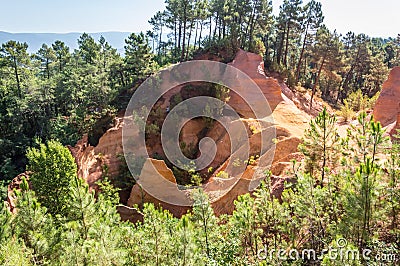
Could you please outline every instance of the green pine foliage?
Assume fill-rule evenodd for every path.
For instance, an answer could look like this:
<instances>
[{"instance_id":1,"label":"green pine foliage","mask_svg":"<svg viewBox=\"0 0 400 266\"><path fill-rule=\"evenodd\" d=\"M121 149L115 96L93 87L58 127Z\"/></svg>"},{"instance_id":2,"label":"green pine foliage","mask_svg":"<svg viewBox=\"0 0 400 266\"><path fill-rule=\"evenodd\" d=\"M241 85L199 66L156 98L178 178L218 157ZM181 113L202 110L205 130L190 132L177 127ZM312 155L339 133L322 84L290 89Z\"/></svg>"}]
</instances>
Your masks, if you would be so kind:
<instances>
[{"instance_id":1,"label":"green pine foliage","mask_svg":"<svg viewBox=\"0 0 400 266\"><path fill-rule=\"evenodd\" d=\"M392 145L388 152L388 159L386 163L385 168L388 173L388 186L386 189L386 196L388 200L388 205L386 208L387 214L389 218L389 228L395 240L398 241L400 238L400 229L399 225L400 221L399 219L400 209L400 194L399 190L400 182L400 144L399 139L400 135L396 135Z\"/></svg>"},{"instance_id":2,"label":"green pine foliage","mask_svg":"<svg viewBox=\"0 0 400 266\"><path fill-rule=\"evenodd\" d=\"M280 8L278 17L272 17L272 2L264 0L229 1L223 0L167 0L165 10L158 12L149 21L153 28L148 33L132 33L125 41L123 56L102 37L98 41L84 32L77 41L78 48L73 51L60 40L42 46L35 54L28 54L28 44L12 41L0 44L0 184L5 185L25 168L31 172L31 191L27 180L22 180L21 191L15 191L17 199L16 212L11 214L2 203L0 213L0 265L366 265L379 265L380 261L349 260L339 258L333 261L327 254L321 258L291 258L282 260L267 253L272 249L313 249L318 253L326 249L338 247L341 237L347 240L347 248L359 250L370 248L374 254L393 253L399 257L400 221L399 137L388 141L380 124L364 112L372 107L389 69L400 64L400 38L380 39L350 32L343 36L325 26L321 3L316 1L284 0ZM358 113L357 122L351 124L347 136L339 138L336 128L336 117L323 110L311 123L299 148L306 158L302 163L294 163L293 172L280 194L275 189L278 178L266 172L263 184L251 194L241 195L234 201L235 209L231 215L216 216L206 193L201 190L192 190L193 208L179 218L153 204L147 204L137 209L143 219L134 223L121 221L116 209L119 203L118 192L105 174L96 194L76 174L76 164L65 144L73 145L85 134L95 137L98 123L124 109L136 87L161 66L189 60L204 53L228 63L234 58L238 48L262 54L267 71L278 72L292 89L302 87L308 89L312 99L317 95L336 106L342 106L341 115L349 121ZM228 101L229 89L216 85L214 97ZM160 129L155 123L148 128L154 136ZM191 183L199 184L201 178L193 172ZM93 137L92 144L99 140Z\"/></svg>"},{"instance_id":3,"label":"green pine foliage","mask_svg":"<svg viewBox=\"0 0 400 266\"><path fill-rule=\"evenodd\" d=\"M35 143L35 139L39 139L44 142L51 140L57 140L66 145L73 145L85 134L96 130L96 121L107 116L114 115L116 111L125 108L132 92L130 90L136 83L154 72L157 67L146 38L143 34L133 35L126 40L127 44L124 57L102 37L97 42L89 34L83 33L77 41L79 47L73 51L63 42L58 40L51 44L43 44L39 50L32 55L28 53L28 44L12 41L1 44L0 52L0 181L7 183L19 173L23 171L27 163L26 150ZM92 144L97 144L95 139Z\"/></svg>"},{"instance_id":4,"label":"green pine foliage","mask_svg":"<svg viewBox=\"0 0 400 266\"><path fill-rule=\"evenodd\" d=\"M64 214L68 205L68 198L70 186L76 176L77 168L74 159L69 150L60 143L54 141L50 141L45 144L40 144L39 149L33 148L28 149L27 156L29 161L27 169L33 172L30 179L35 190L38 198L42 205L48 209L53 215L60 214Z\"/></svg>"},{"instance_id":5,"label":"green pine foliage","mask_svg":"<svg viewBox=\"0 0 400 266\"><path fill-rule=\"evenodd\" d=\"M337 163L339 154L339 137L335 125L336 121L336 117L328 114L327 108L324 108L322 112L313 120L310 123L310 128L304 133L303 143L299 146L299 150L306 156L305 171L314 177L320 177L320 184L323 185L325 176L329 173L329 169L333 169Z\"/></svg>"},{"instance_id":6,"label":"green pine foliage","mask_svg":"<svg viewBox=\"0 0 400 266\"><path fill-rule=\"evenodd\" d=\"M145 203L142 209L137 208L144 218L134 223L122 222L116 210L117 192L106 178L100 185L100 193L96 196L82 180L74 175L68 190L65 212L55 214L41 204L40 189L34 186L30 191L28 181L22 180L21 191L17 191L17 214L11 214L5 209L1 210L0 260L3 265L196 265L315 265L363 265L363 258L348 259L339 256L333 259L327 254L319 257L323 250L335 248L346 239L346 248L354 252L369 248L375 254L397 254L396 243L399 235L398 158L398 143L394 141L393 150L385 149L387 141L379 124L368 119L363 112L359 117L359 124L340 142L344 144L340 149L341 166L326 164L325 181L322 186L319 175L313 176L294 163L291 181L286 182L282 195L275 194L272 173L265 173L265 182L251 194L240 195L235 202L235 209L232 215L216 216L206 194L200 189L192 191L193 209L178 219L156 205ZM273 249L315 250L315 256L312 252L304 257L287 257L286 261L268 252ZM311 124L322 125L322 117L331 122L336 120L323 112ZM55 156L45 156L46 165L52 165L60 160ZM46 145L41 145L45 155L53 154ZM378 159L386 151L389 159L384 162ZM318 127L311 127L309 132L314 136L322 136L314 132ZM308 150L312 149L314 145L308 144ZM371 263L379 262L372 258Z\"/></svg>"}]
</instances>

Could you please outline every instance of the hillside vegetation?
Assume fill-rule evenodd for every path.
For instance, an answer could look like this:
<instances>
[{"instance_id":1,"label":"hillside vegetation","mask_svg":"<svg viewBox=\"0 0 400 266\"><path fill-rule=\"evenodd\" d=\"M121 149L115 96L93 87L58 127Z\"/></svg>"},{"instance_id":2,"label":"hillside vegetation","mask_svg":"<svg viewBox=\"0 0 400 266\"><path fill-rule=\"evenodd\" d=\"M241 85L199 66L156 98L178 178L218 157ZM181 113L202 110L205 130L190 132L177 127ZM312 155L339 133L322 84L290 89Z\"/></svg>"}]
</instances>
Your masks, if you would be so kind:
<instances>
[{"instance_id":1,"label":"hillside vegetation","mask_svg":"<svg viewBox=\"0 0 400 266\"><path fill-rule=\"evenodd\" d=\"M102 37L98 41L84 32L77 41L78 48L73 51L61 40L45 44L34 54L28 53L28 44L10 40L0 45L0 176L3 200L7 197L7 187L13 179L8 196L13 194L14 206L9 202L1 205L0 220L0 265L382 265L396 265L400 258L400 137L394 131L391 138L370 113L390 70L400 64L400 36L388 39L376 38L350 32L343 36L325 26L320 2L312 0L305 4L300 0L284 0L278 17L272 16L272 4L266 0L166 0L166 9L158 12L149 20L152 30L145 33L131 34L125 41L123 56ZM136 183L124 165L120 169L127 179L117 184L114 177L109 175L107 165L102 165L102 178L91 189L79 173L75 159L66 145L73 146L86 134L89 146L96 146L105 132L113 126L114 118L124 111L132 95L144 80L159 70L176 63L198 59L218 60L229 64L242 49L261 55L266 72L278 78L279 82L260 73L259 82L274 87L278 95L300 95L303 99L295 104L296 97L283 100L297 116L320 113L311 119L303 135L296 138L300 160L280 162L286 167L281 179L285 181L280 192L274 186L272 169L261 173L264 181L254 192L235 197L233 213L216 215L209 198L203 189L189 190L195 206L180 217L151 203L126 208L135 213L134 222L122 221L117 209L122 206L119 191ZM229 90L219 85L187 84L171 99L171 108L187 96L208 95L227 101ZM147 141L157 142L154 136L160 136L165 107L154 110L149 121L139 121L146 126ZM172 169L182 185L202 183L200 174L187 167L183 169ZM197 147L181 146L186 156L194 158L198 151ZM332 256L332 249L351 252L355 257ZM254 121L248 124L252 135L261 130ZM244 162L247 166L257 166L254 155ZM301 257L302 250L313 250L316 256ZM277 142L285 138L289 131L279 127L281 135ZM313 103L320 98L328 108ZM326 110L337 110L341 120ZM204 119L209 130L214 121ZM348 132L338 132L344 122ZM283 258L277 255L279 249L286 252ZM290 253L294 248L301 255ZM227 178L222 171L218 177ZM285 110L280 110L281 120ZM296 109L302 104L302 112Z\"/></svg>"}]
</instances>

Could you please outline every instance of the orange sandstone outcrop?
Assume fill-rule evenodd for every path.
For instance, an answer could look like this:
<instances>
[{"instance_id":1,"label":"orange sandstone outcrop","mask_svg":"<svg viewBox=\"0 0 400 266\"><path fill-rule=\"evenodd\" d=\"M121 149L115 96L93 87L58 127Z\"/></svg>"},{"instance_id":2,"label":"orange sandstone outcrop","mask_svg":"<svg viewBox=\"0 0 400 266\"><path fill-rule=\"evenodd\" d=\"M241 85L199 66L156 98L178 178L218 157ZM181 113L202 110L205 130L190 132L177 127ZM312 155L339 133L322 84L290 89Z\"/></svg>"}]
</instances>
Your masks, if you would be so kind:
<instances>
[{"instance_id":1,"label":"orange sandstone outcrop","mask_svg":"<svg viewBox=\"0 0 400 266\"><path fill-rule=\"evenodd\" d=\"M381 122L382 126L386 127L391 124L395 125L392 129L391 133L394 133L396 128L400 128L399 126L400 106L400 67L396 67L391 70L388 79L384 83L379 97L374 108L373 113L375 120Z\"/></svg>"},{"instance_id":2,"label":"orange sandstone outcrop","mask_svg":"<svg viewBox=\"0 0 400 266\"><path fill-rule=\"evenodd\" d=\"M261 90L268 102L271 110L274 110L279 103L283 101L280 85L275 78L266 77L264 69L264 64L261 55L259 55L239 50L239 51L232 63L228 64L240 70L249 76L257 85ZM254 116L249 104L253 107L256 106L265 106L265 101L261 99L255 94L246 99L247 103L237 94L231 90L229 104L237 112L241 115L249 118ZM249 81L237 80L238 85L236 89L239 91L246 90L250 85L242 83Z\"/></svg>"},{"instance_id":3,"label":"orange sandstone outcrop","mask_svg":"<svg viewBox=\"0 0 400 266\"><path fill-rule=\"evenodd\" d=\"M209 197L216 214L231 213L234 207L233 203L237 196L253 191L257 182L265 178L265 171L271 169L273 175L271 179L277 196L282 191L285 178L277 175L285 175L291 166L290 159L302 159L297 152L297 147L311 117L295 105L292 100L285 96L278 81L265 75L261 56L240 50L231 65L246 73L257 84L267 100L272 112L273 120L268 120L268 116L260 120L255 119L249 106L257 106L266 108L265 101L256 97L249 97L246 104L236 93L231 93L228 104L241 116L240 120L231 123L242 122L246 125L249 143L250 154L258 154L271 159L266 161L273 162L272 165L258 165L261 160L257 158L254 164L248 166L240 177L227 180L216 177L215 174L226 168L231 157L231 146L236 143L230 143L229 136L221 124L215 122L211 129L206 132L205 136L214 140L217 148L217 153L211 165L216 170L204 186L204 190ZM123 152L122 145L122 119L117 117L117 123L100 138L99 143L96 147L89 146L86 139L81 140L76 146L70 148L78 164L79 174L93 187L96 181L100 179L104 173L104 165L107 165L109 176L117 176L121 162L120 156ZM163 161L148 158L139 176L139 180L145 178L155 183L151 186L162 193L172 189L177 189L176 180L172 172ZM190 207L178 206L161 201L145 192L138 184L132 188L128 199L121 202L127 202L127 206L119 210L123 219L130 219L131 215L138 215L132 207L136 204L140 206L146 202L151 202L162 207L177 216L184 214ZM197 145L204 125L201 120L193 120L186 124L181 133L181 141L188 144L192 143ZM276 133L275 150L271 149L271 144L263 143L265 150L261 151L261 134L272 136L272 127ZM162 109L169 105L169 99L180 90L175 88L173 93L169 93L163 96ZM157 175L161 175L169 183L159 184L152 178ZM241 84L241 89L246 88L246 84ZM264 121L273 121L274 125ZM190 191L186 192L189 198Z\"/></svg>"},{"instance_id":4,"label":"orange sandstone outcrop","mask_svg":"<svg viewBox=\"0 0 400 266\"><path fill-rule=\"evenodd\" d=\"M248 126L249 150L250 155L260 153L264 156L273 156L273 165L258 165L259 158L254 165L249 165L240 178L232 179L233 184L229 184L230 181L212 176L203 187L210 200L216 214L231 213L234 207L234 200L240 195L250 192L255 188L251 185L265 178L265 171L271 168L273 176L272 181L274 193L279 196L283 189L285 178L277 176L290 171L291 166L290 159L301 160L301 156L297 152L297 147L311 117L306 113L302 111L288 98L282 92L281 87L276 79L266 77L264 72L262 58L258 55L246 52L241 50L231 65L246 73L258 85L271 107L276 133L276 139L275 154L267 150L261 151L260 133L270 130L270 125L266 125L255 119L249 106L261 105L266 108L263 99L247 97L247 104L236 94L231 92L228 104L243 117L242 121ZM206 136L212 138L216 143L218 151L211 166L215 167L221 166L214 173L223 172L231 158L229 136L220 124L216 123ZM161 202L142 190L135 184L128 202L128 207L136 204L140 205L144 202L153 202L169 210L175 215L181 215L188 209ZM170 179L170 174L167 170L165 164L160 164L157 160L148 159L139 179L154 175L157 170L165 179ZM184 129L185 139L198 141L197 134L192 135L188 132L189 126ZM193 128L194 132L200 131L194 121ZM241 84L240 88L246 88L246 84Z\"/></svg>"},{"instance_id":5,"label":"orange sandstone outcrop","mask_svg":"<svg viewBox=\"0 0 400 266\"><path fill-rule=\"evenodd\" d=\"M391 130L390 133L391 136L397 135L399 134L398 130L400 130L400 113L397 117L396 125L395 123L394 126Z\"/></svg>"},{"instance_id":6,"label":"orange sandstone outcrop","mask_svg":"<svg viewBox=\"0 0 400 266\"><path fill-rule=\"evenodd\" d=\"M90 187L95 187L95 183L100 180L104 173L104 167L108 168L106 173L110 176L118 176L121 163L120 157L123 153L122 142L122 118L116 118L116 122L115 126L107 131L99 140L98 145L94 147L89 145L86 136L77 143L75 147L68 147L74 157L78 167L78 176L86 180Z\"/></svg>"},{"instance_id":7,"label":"orange sandstone outcrop","mask_svg":"<svg viewBox=\"0 0 400 266\"><path fill-rule=\"evenodd\" d=\"M166 166L165 162L161 160L151 159L147 159L144 165L140 175L139 180L145 178L146 178L146 182L152 186L155 191L156 189L159 193L158 195L169 192L166 186L170 186L176 185L176 181L175 177L170 169ZM149 202L168 210L175 216L181 216L187 212L190 208L183 206L179 206L167 203L160 200L147 193L137 184L133 186L127 205L130 207L137 205L140 207L142 207L144 203ZM161 175L165 180L170 182L158 182L157 176ZM179 193L170 193L175 195ZM177 186L174 187L177 189Z\"/></svg>"},{"instance_id":8,"label":"orange sandstone outcrop","mask_svg":"<svg viewBox=\"0 0 400 266\"><path fill-rule=\"evenodd\" d=\"M14 192L16 192L13 190L20 190L20 186L22 182L23 178L25 178L28 182L30 189L31 187L32 189L31 184L29 181L29 177L31 173L32 172L26 172L22 173L15 177L8 186L7 193L7 206L11 213L15 213L16 209L15 210L16 204L16 196Z\"/></svg>"}]
</instances>

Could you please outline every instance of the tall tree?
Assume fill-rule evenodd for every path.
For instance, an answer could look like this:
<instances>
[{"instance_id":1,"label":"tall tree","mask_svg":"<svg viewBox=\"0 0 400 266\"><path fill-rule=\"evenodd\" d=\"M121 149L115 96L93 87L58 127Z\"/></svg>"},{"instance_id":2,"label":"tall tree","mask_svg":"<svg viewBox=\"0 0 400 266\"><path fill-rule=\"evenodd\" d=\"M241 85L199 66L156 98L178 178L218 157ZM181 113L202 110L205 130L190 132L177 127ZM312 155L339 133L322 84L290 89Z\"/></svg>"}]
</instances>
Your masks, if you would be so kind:
<instances>
[{"instance_id":1,"label":"tall tree","mask_svg":"<svg viewBox=\"0 0 400 266\"><path fill-rule=\"evenodd\" d=\"M69 47L65 45L65 43L61 41L57 40L52 45L52 47L54 51L57 58L59 72L62 72L63 70L63 69L69 60L70 55L69 51Z\"/></svg>"},{"instance_id":2,"label":"tall tree","mask_svg":"<svg viewBox=\"0 0 400 266\"><path fill-rule=\"evenodd\" d=\"M316 72L310 103L310 110L312 107L313 101L321 75L323 69L330 71L335 70L340 68L343 63L343 59L342 44L340 41L339 36L336 32L331 33L325 26L322 26L317 34L316 41L313 52L314 62L317 66L317 74ZM327 93L325 90L325 94Z\"/></svg>"},{"instance_id":3,"label":"tall tree","mask_svg":"<svg viewBox=\"0 0 400 266\"><path fill-rule=\"evenodd\" d=\"M154 56L151 52L151 48L149 45L147 37L142 33L137 34L133 33L125 40L125 64L126 72L131 83L133 83L140 79L141 79L152 73L155 68Z\"/></svg>"},{"instance_id":4,"label":"tall tree","mask_svg":"<svg viewBox=\"0 0 400 266\"><path fill-rule=\"evenodd\" d=\"M281 14L283 14L285 26L284 36L285 49L284 47L283 62L284 66L288 67L288 63L287 60L289 52L290 42L292 40L296 40L298 39L297 35L301 25L304 18L302 12L302 0L284 0L282 6L280 6Z\"/></svg>"},{"instance_id":5,"label":"tall tree","mask_svg":"<svg viewBox=\"0 0 400 266\"><path fill-rule=\"evenodd\" d=\"M38 51L35 56L40 62L43 75L48 79L50 79L51 74L52 70L52 65L56 60L57 58L55 52L52 47L47 46L46 44L42 44L41 48Z\"/></svg>"},{"instance_id":6,"label":"tall tree","mask_svg":"<svg viewBox=\"0 0 400 266\"><path fill-rule=\"evenodd\" d=\"M305 131L303 142L299 147L300 151L306 156L306 164L305 162L306 173L308 173L315 178L317 173L321 175L321 179L319 183L323 186L325 176L329 173L328 168L333 169L337 162L339 155L338 150L338 144L339 136L335 127L336 125L336 117L329 115L327 110L325 107L322 112L318 114L316 118L310 122L310 128Z\"/></svg>"},{"instance_id":7,"label":"tall tree","mask_svg":"<svg viewBox=\"0 0 400 266\"><path fill-rule=\"evenodd\" d=\"M28 46L27 43L22 43L14 41L9 41L2 44L0 51L0 56L3 60L4 64L11 69L11 72L14 77L16 86L16 91L19 98L23 98L23 90L24 85L26 87L29 80L24 79L23 74L30 71L30 57L27 51Z\"/></svg>"},{"instance_id":8,"label":"tall tree","mask_svg":"<svg viewBox=\"0 0 400 266\"><path fill-rule=\"evenodd\" d=\"M78 54L83 61L88 64L94 64L98 59L100 51L100 45L96 43L96 41L89 34L85 33L79 37L78 42L79 49L77 51Z\"/></svg>"},{"instance_id":9,"label":"tall tree","mask_svg":"<svg viewBox=\"0 0 400 266\"><path fill-rule=\"evenodd\" d=\"M323 22L324 18L321 7L321 3L312 0L305 5L304 10L304 15L305 19L302 26L303 32L303 42L296 70L296 83L299 81L301 66L307 44L313 41L314 37L320 26Z\"/></svg>"}]
</instances>

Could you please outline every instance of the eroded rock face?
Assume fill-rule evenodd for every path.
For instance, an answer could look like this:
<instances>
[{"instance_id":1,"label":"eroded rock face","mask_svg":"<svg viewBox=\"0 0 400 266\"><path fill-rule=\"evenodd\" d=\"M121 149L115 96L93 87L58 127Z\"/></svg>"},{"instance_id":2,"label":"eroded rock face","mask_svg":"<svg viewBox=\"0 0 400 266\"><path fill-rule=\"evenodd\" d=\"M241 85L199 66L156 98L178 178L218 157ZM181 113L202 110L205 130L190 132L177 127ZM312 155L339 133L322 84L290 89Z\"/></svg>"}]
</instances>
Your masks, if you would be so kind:
<instances>
[{"instance_id":1,"label":"eroded rock face","mask_svg":"<svg viewBox=\"0 0 400 266\"><path fill-rule=\"evenodd\" d=\"M22 182L23 178L25 178L28 182L30 189L32 188L31 184L29 181L29 177L31 173L32 172L24 172L15 177L8 186L7 193L7 206L11 213L15 213L16 211L16 196L14 192L16 192L13 190L20 190L20 186Z\"/></svg>"},{"instance_id":2,"label":"eroded rock face","mask_svg":"<svg viewBox=\"0 0 400 266\"><path fill-rule=\"evenodd\" d=\"M215 141L217 149L217 153L211 165L215 169L214 173L204 185L204 190L208 195L217 215L232 212L234 207L233 203L237 196L253 191L255 188L252 184L265 178L265 171L271 169L273 175L271 179L278 196L283 188L283 184L286 178L278 175L285 175L292 165L288 162L293 159L301 160L301 156L297 152L297 147L311 117L306 113L298 108L293 102L282 93L282 89L277 80L265 76L262 58L258 55L240 50L231 65L246 73L260 88L271 108L273 120L268 120L268 116L257 121L249 107L257 105L265 108L265 100L250 96L245 103L237 94L231 93L228 104L242 117L238 120L231 122L233 127L236 123L244 124L247 129L248 147L250 154L261 154L263 159L265 156L272 165L259 165L260 159L247 167L239 178L226 180L215 177L217 173L226 169L228 162L236 154L231 154L232 147L236 151L244 147L235 147L236 143L231 143L229 136L221 124L216 123L204 134L203 130L204 124L201 120L193 120L187 123L181 132L181 142L199 144L200 137L208 137ZM116 126L109 130L100 138L99 143L96 147L89 146L84 138L71 150L78 164L79 174L92 186L101 178L104 172L104 165L108 165L108 175L116 177L121 164L122 144L122 119L118 118ZM168 193L168 189L177 189L176 180L172 172L163 161L148 158L139 177L139 181L145 179L150 182L153 189L158 190L162 193ZM160 206L177 216L181 216L188 211L189 207L179 206L164 202L150 195L137 184L133 187L127 200L127 208L120 211L124 219L130 219L128 215L136 213L130 208L135 205L141 206L146 202L150 202ZM169 99L180 90L175 88L170 94L164 96L162 108L169 106ZM266 143L262 140L261 135L266 136L269 142L272 142L272 136L276 136L275 149L271 149L271 143ZM157 175L162 177L164 181L155 179ZM238 87L246 88L245 83ZM148 150L153 148L147 146Z\"/></svg>"},{"instance_id":3,"label":"eroded rock face","mask_svg":"<svg viewBox=\"0 0 400 266\"><path fill-rule=\"evenodd\" d=\"M400 125L400 113L397 118L396 124L393 125L395 126L391 129L390 134L392 136L399 135Z\"/></svg>"},{"instance_id":4,"label":"eroded rock face","mask_svg":"<svg viewBox=\"0 0 400 266\"><path fill-rule=\"evenodd\" d=\"M195 148L199 141L199 136L205 126L203 119L193 119L189 121L182 127L182 129L180 133L180 141L184 143L187 148Z\"/></svg>"},{"instance_id":5,"label":"eroded rock face","mask_svg":"<svg viewBox=\"0 0 400 266\"><path fill-rule=\"evenodd\" d=\"M158 199L167 196L173 197L173 195L178 195L176 181L175 177L171 170L167 167L164 161L148 158L144 165L137 184L133 186L130 196L127 203L129 207L135 206L142 207L144 203L149 202L168 210L175 216L181 216L186 213L189 207L179 206L165 202ZM146 183L145 187L150 186L152 191L157 191L157 198L148 193L139 185L144 178ZM180 202L180 200L176 198L176 202ZM173 202L174 202L174 199L169 199Z\"/></svg>"},{"instance_id":6,"label":"eroded rock face","mask_svg":"<svg viewBox=\"0 0 400 266\"><path fill-rule=\"evenodd\" d=\"M248 128L249 150L250 154L264 153L264 157L271 157L272 165L258 165L259 158L254 165L249 165L238 179L234 179L233 184L229 184L230 180L223 180L213 175L203 187L205 192L209 197L214 210L216 214L231 213L234 208L234 201L238 196L253 191L252 182L266 178L264 172L271 168L273 175L271 179L274 192L278 197L283 189L286 178L277 175L284 175L289 172L292 165L289 160L294 159L301 160L302 156L297 153L297 147L311 117L299 109L292 101L282 94L281 87L275 79L266 77L261 56L240 50L235 59L231 64L251 77L260 88L270 105L275 124L274 128L277 141L275 148L275 152L261 151L261 132L268 132L272 126L264 124L252 118L253 114L249 106L260 105L265 105L265 100L256 98L247 98L247 104L236 94L231 92L228 104L243 117L240 122L244 122ZM216 143L218 152L211 165L217 169L215 173L225 170L231 157L231 144L228 135L220 123L216 123L205 136L212 138ZM189 208L168 204L159 200L148 194L135 185L128 202L129 207L135 204L141 205L145 202L152 202L169 210L175 215L183 215ZM150 159L146 164L149 169L144 169L139 179L154 175L154 168L166 179L170 179L170 172L166 169L166 165ZM198 135L199 129L195 121L185 127L182 136L190 142L199 142ZM240 88L246 88L245 84L241 84ZM148 166L151 162L153 167ZM190 128L194 129L192 134Z\"/></svg>"},{"instance_id":7,"label":"eroded rock face","mask_svg":"<svg viewBox=\"0 0 400 266\"><path fill-rule=\"evenodd\" d=\"M240 50L233 61L230 65L240 70L249 76L257 85L261 90L267 100L272 111L274 110L279 103L283 101L280 85L275 78L266 77L264 69L262 57L256 54ZM265 100L259 98L256 94L252 99L251 96L247 99L247 103L237 94L231 90L229 104L237 112L244 117L254 117L253 113L250 106L265 106ZM243 83L248 81L237 80L238 86L235 88L239 91L244 90L250 86Z\"/></svg>"},{"instance_id":8,"label":"eroded rock face","mask_svg":"<svg viewBox=\"0 0 400 266\"><path fill-rule=\"evenodd\" d=\"M88 144L87 135L77 143L75 147L69 147L71 152L74 157L78 167L78 176L86 180L90 187L96 187L95 183L104 175L106 169L108 176L118 176L119 172L123 153L122 142L122 118L117 118L115 126L110 129L101 137L97 146L93 147Z\"/></svg>"},{"instance_id":9,"label":"eroded rock face","mask_svg":"<svg viewBox=\"0 0 400 266\"><path fill-rule=\"evenodd\" d=\"M384 83L379 97L374 108L373 114L375 120L380 122L384 127L389 125L397 122L397 129L399 125L398 118L400 114L400 67L396 67L391 70L388 79Z\"/></svg>"}]
</instances>

